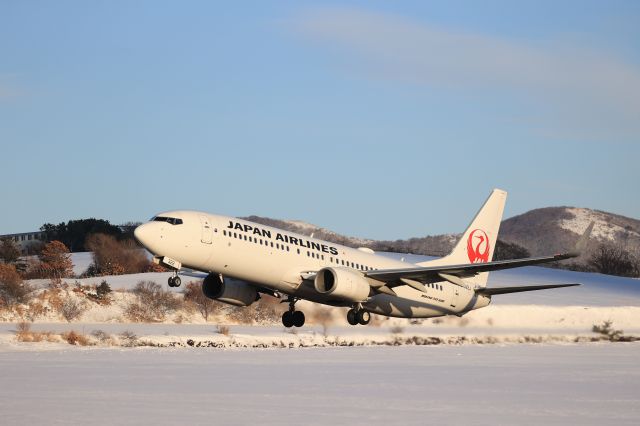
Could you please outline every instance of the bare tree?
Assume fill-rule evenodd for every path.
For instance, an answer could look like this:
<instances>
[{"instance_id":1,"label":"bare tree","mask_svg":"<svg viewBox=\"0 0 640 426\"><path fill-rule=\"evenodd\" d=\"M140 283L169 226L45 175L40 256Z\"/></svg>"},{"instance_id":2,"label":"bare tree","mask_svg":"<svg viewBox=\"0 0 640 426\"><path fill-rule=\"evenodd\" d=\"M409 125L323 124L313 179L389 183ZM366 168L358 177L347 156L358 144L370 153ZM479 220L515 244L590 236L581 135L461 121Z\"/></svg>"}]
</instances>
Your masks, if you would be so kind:
<instances>
[{"instance_id":1,"label":"bare tree","mask_svg":"<svg viewBox=\"0 0 640 426\"><path fill-rule=\"evenodd\" d=\"M203 318L207 321L210 314L217 310L219 306L217 302L205 296L199 283L190 282L186 286L184 292L184 300L189 303L193 304L201 314Z\"/></svg>"},{"instance_id":2,"label":"bare tree","mask_svg":"<svg viewBox=\"0 0 640 426\"><path fill-rule=\"evenodd\" d=\"M632 277L637 277L640 271L639 262L637 258L627 251L618 246L607 244L601 244L588 261L589 266L594 270L603 274L612 275Z\"/></svg>"}]
</instances>

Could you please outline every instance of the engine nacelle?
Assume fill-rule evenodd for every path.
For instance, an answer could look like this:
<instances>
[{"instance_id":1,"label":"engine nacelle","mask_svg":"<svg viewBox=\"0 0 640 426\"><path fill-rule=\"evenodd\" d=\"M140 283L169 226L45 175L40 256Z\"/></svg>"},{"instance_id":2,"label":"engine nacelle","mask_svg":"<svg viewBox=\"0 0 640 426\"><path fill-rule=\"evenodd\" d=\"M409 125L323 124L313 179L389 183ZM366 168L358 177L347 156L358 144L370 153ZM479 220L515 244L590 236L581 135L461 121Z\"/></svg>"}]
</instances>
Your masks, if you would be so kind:
<instances>
[{"instance_id":1,"label":"engine nacelle","mask_svg":"<svg viewBox=\"0 0 640 426\"><path fill-rule=\"evenodd\" d=\"M207 297L218 301L236 306L249 306L258 299L258 294L256 288L243 281L226 278L222 279L220 275L216 274L209 274L203 281L202 288L203 294Z\"/></svg>"},{"instance_id":2,"label":"engine nacelle","mask_svg":"<svg viewBox=\"0 0 640 426\"><path fill-rule=\"evenodd\" d=\"M317 272L314 282L315 289L319 293L329 295L337 299L353 302L360 302L364 301L368 298L370 291L370 286L366 279L359 273L349 269L328 267L322 269Z\"/></svg>"}]
</instances>

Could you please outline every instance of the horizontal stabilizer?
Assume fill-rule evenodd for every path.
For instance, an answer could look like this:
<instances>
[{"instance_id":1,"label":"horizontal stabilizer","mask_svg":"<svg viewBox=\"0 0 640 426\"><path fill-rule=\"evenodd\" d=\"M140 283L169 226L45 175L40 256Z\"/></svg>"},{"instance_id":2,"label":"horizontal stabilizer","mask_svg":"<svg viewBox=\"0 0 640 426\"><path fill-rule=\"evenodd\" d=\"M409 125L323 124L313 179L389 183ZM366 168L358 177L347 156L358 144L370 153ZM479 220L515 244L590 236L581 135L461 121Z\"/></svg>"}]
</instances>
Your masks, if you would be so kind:
<instances>
[{"instance_id":1,"label":"horizontal stabilizer","mask_svg":"<svg viewBox=\"0 0 640 426\"><path fill-rule=\"evenodd\" d=\"M579 286L580 284L575 283L571 284L564 284L544 285L524 286L508 287L486 288L480 288L475 291L478 294L489 296L501 294L505 294L521 292L540 290L556 288L568 287L575 286Z\"/></svg>"}]
</instances>

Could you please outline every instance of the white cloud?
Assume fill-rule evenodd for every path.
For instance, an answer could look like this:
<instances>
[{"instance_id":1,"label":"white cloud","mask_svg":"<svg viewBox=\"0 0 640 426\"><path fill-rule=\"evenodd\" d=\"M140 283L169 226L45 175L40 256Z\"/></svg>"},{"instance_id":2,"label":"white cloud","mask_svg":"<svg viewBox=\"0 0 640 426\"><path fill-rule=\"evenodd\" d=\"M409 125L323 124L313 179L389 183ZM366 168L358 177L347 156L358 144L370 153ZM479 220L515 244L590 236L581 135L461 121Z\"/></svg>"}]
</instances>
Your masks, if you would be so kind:
<instances>
[{"instance_id":1,"label":"white cloud","mask_svg":"<svg viewBox=\"0 0 640 426\"><path fill-rule=\"evenodd\" d=\"M535 125L543 131L569 137L599 140L638 141L640 133L640 68L601 51L589 50L587 46L565 44L560 41L553 45L536 45L522 41L443 28L401 17L355 9L339 8L311 9L296 18L294 26L296 30L316 41L337 49L348 58L379 77L395 79L418 84L464 91L497 91L523 97L544 112Z\"/></svg>"}]
</instances>

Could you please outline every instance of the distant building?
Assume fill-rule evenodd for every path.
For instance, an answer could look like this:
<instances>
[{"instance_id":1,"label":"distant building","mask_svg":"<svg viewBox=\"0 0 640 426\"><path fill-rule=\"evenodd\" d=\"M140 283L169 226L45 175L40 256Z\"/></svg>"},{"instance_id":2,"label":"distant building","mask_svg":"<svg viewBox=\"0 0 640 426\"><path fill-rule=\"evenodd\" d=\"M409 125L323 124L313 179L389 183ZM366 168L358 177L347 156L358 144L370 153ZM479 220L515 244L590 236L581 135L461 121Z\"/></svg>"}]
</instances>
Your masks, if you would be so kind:
<instances>
[{"instance_id":1,"label":"distant building","mask_svg":"<svg viewBox=\"0 0 640 426\"><path fill-rule=\"evenodd\" d=\"M46 233L39 231L34 232L20 233L12 234L0 235L0 240L5 239L10 239L14 241L23 253L29 252L29 247L37 244L46 242Z\"/></svg>"}]
</instances>

